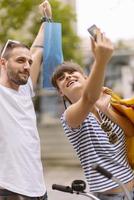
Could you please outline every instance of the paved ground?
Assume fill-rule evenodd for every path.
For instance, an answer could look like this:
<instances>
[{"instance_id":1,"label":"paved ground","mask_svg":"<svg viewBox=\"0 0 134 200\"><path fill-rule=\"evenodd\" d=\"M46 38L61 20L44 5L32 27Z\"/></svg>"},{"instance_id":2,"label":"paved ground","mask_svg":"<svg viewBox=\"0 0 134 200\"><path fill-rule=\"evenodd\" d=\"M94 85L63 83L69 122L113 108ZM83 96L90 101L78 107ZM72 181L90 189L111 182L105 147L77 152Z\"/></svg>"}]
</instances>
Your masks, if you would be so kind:
<instances>
[{"instance_id":1,"label":"paved ground","mask_svg":"<svg viewBox=\"0 0 134 200\"><path fill-rule=\"evenodd\" d=\"M66 185L70 186L73 180L80 179L84 180L83 172L82 172L80 167L70 166L65 166L67 167L61 166L46 166L45 171L45 178L48 192L49 198L49 200L80 200L89 199L89 198L82 196L74 194L72 194L61 192L54 190L52 190L52 184L57 184Z\"/></svg>"}]
</instances>

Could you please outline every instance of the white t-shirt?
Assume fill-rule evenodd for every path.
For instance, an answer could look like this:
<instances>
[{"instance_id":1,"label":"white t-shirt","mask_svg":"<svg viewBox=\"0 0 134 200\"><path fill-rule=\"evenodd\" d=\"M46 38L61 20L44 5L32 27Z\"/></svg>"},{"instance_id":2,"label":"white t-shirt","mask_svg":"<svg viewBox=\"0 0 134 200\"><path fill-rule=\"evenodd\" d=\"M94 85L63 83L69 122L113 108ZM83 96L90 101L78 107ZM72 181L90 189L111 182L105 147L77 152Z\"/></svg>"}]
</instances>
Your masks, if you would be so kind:
<instances>
[{"instance_id":1,"label":"white t-shirt","mask_svg":"<svg viewBox=\"0 0 134 200\"><path fill-rule=\"evenodd\" d=\"M36 121L36 117L31 97L33 96L33 91L31 79L30 78L28 82L25 86L20 86L19 91L13 90L0 85L0 187L7 189L14 192L28 196L34 197L41 196L46 192L46 188L44 183L43 170L41 161L40 148L40 141L37 129Z\"/></svg>"}]
</instances>

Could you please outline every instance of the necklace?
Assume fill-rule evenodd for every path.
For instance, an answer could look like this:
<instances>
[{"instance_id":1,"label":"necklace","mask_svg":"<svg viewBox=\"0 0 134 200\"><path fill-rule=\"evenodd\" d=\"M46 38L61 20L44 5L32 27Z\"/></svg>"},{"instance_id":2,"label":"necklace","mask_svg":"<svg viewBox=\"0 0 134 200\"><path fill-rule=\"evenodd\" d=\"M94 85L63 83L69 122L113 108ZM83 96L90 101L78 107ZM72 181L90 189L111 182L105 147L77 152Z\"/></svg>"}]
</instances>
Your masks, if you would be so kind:
<instances>
[{"instance_id":1,"label":"necklace","mask_svg":"<svg viewBox=\"0 0 134 200\"><path fill-rule=\"evenodd\" d=\"M118 140L118 138L116 134L112 132L112 126L110 122L108 121L102 121L102 123L100 125L103 130L107 135L109 139L109 141L111 144L115 144Z\"/></svg>"},{"instance_id":2,"label":"necklace","mask_svg":"<svg viewBox=\"0 0 134 200\"><path fill-rule=\"evenodd\" d=\"M108 121L108 119L105 121L103 120L101 115L98 109L97 110L98 114L100 119L102 120L100 121L97 120L101 127L103 131L107 134L109 141L111 144L115 144L118 140L118 135L117 137L116 133L113 132L113 127L110 121Z\"/></svg>"}]
</instances>

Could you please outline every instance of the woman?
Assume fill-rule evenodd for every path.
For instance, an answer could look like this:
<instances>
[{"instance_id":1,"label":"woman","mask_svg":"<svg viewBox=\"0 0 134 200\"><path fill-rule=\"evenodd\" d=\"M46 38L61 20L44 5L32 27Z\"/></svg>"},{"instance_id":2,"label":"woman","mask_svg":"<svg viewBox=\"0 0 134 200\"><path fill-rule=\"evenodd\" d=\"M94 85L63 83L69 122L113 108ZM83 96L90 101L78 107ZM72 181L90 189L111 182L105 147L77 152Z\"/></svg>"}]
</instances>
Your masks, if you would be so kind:
<instances>
[{"instance_id":1,"label":"woman","mask_svg":"<svg viewBox=\"0 0 134 200\"><path fill-rule=\"evenodd\" d=\"M92 169L92 165L96 163L103 167L110 172L116 177L122 181L130 192L132 197L134 198L133 191L133 186L134 174L127 161L125 143L125 134L132 136L134 130L134 126L124 117L117 114L110 105L110 100L111 96L107 93L107 88L103 87L106 67L113 53L113 43L97 28L96 36L96 40L91 39L92 49L94 57L94 62L89 76L87 77L82 70L77 64L70 62L65 62L58 67L53 74L52 81L53 86L57 88L61 96L70 103L66 110L62 115L61 120L65 133L76 151L81 163L90 191L95 193L101 199L108 199L114 200L119 199L123 199L124 195L119 185L111 180L103 176Z\"/></svg>"}]
</instances>

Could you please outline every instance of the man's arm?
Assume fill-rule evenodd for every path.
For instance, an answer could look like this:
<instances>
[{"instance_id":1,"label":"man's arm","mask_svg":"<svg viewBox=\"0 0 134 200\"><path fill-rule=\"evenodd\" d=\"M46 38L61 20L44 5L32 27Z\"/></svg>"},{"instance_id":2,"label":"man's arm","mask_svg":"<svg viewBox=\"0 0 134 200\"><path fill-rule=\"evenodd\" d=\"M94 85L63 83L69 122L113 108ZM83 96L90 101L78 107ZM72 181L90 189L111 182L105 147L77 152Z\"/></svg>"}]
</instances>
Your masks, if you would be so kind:
<instances>
[{"instance_id":1,"label":"man's arm","mask_svg":"<svg viewBox=\"0 0 134 200\"><path fill-rule=\"evenodd\" d=\"M43 51L44 35L44 26L45 26L43 22L36 37L32 45L30 50L32 54L33 59L33 63L31 67L30 74L33 84L34 87L36 87L37 82L40 71L42 61ZM41 4L40 3L40 7L39 5L42 15L45 15L49 17L50 19L52 16L52 14L51 7L48 1L46 0Z\"/></svg>"}]
</instances>

